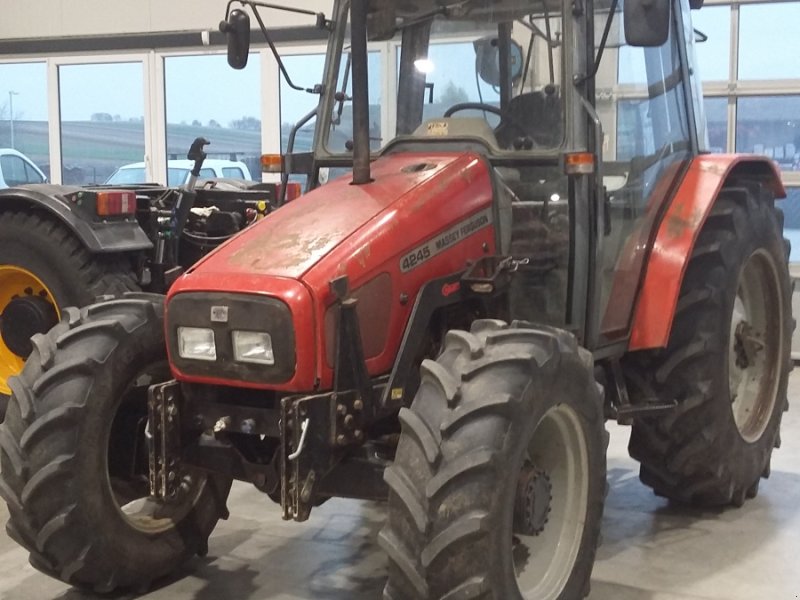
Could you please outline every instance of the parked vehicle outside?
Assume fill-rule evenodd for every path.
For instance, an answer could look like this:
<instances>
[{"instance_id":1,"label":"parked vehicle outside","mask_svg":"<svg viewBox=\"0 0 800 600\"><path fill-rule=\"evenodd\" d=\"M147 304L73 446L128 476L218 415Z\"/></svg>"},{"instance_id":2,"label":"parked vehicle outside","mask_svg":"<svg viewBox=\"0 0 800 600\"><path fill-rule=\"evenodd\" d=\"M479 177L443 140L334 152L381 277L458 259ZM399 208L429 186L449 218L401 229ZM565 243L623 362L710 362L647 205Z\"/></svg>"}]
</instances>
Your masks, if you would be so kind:
<instances>
[{"instance_id":1,"label":"parked vehicle outside","mask_svg":"<svg viewBox=\"0 0 800 600\"><path fill-rule=\"evenodd\" d=\"M200 173L200 179L223 178L246 180L252 180L249 169L243 162L219 159L206 159ZM104 182L110 185L122 185L143 183L147 182L145 162L138 162L124 165L118 169ZM189 160L169 160L168 165L168 171L167 186L182 186L189 178L193 162Z\"/></svg>"},{"instance_id":2,"label":"parked vehicle outside","mask_svg":"<svg viewBox=\"0 0 800 600\"><path fill-rule=\"evenodd\" d=\"M37 183L44 183L47 179L43 172L27 157L19 151L9 148L0 148L0 188L15 187L21 185Z\"/></svg>"}]
</instances>

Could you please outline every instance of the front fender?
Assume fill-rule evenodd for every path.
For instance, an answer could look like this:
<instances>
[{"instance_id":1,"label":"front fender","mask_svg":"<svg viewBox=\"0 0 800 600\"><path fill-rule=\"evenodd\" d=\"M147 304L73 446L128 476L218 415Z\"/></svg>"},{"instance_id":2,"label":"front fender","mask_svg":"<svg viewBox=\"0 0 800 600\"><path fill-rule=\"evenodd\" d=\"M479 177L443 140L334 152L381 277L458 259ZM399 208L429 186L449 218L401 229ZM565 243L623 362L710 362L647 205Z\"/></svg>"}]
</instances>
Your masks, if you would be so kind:
<instances>
[{"instance_id":1,"label":"front fender","mask_svg":"<svg viewBox=\"0 0 800 600\"><path fill-rule=\"evenodd\" d=\"M38 184L0 190L0 210L25 208L42 210L53 216L70 229L89 251L96 253L108 253L144 250L153 248L153 244L134 218L122 220L98 220L95 215L82 212L81 206L73 200L75 194L84 188L49 184Z\"/></svg>"}]
</instances>

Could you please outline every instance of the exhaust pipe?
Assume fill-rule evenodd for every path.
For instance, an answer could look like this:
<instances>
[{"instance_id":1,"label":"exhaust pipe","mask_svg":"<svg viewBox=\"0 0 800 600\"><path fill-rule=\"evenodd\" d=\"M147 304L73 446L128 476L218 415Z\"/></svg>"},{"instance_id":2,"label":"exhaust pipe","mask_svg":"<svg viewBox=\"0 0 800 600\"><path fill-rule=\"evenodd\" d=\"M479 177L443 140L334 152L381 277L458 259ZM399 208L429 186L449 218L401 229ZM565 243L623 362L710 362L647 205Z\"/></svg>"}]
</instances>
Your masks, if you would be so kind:
<instances>
[{"instance_id":1,"label":"exhaust pipe","mask_svg":"<svg viewBox=\"0 0 800 600\"><path fill-rule=\"evenodd\" d=\"M351 45L353 86L353 141L354 145L353 158L353 185L361 185L372 182L370 168L369 109L368 61L367 44L367 18L368 4L367 0L352 0L351 7Z\"/></svg>"}]
</instances>

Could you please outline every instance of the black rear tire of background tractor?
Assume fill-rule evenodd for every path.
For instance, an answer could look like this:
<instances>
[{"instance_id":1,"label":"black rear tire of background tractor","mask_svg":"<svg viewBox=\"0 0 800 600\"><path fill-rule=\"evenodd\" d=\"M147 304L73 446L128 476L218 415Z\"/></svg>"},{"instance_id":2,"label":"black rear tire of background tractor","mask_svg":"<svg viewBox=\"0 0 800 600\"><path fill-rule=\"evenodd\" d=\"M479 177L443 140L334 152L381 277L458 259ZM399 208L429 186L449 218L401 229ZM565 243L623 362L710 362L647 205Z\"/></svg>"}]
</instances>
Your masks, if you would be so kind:
<instances>
[{"instance_id":1,"label":"black rear tire of background tractor","mask_svg":"<svg viewBox=\"0 0 800 600\"><path fill-rule=\"evenodd\" d=\"M758 184L743 182L724 188L700 233L684 279L667 349L634 353L623 362L633 403L678 400L677 410L662 418L634 420L629 445L630 455L640 462L640 479L660 496L699 506L740 505L757 494L760 478L769 476L771 452L780 442L779 430L782 413L788 409L787 384L791 363L790 349L793 326L791 314L791 288L787 264L789 244L782 239L782 214L775 208L771 193Z\"/></svg>"},{"instance_id":2,"label":"black rear tire of background tractor","mask_svg":"<svg viewBox=\"0 0 800 600\"><path fill-rule=\"evenodd\" d=\"M578 347L574 337L564 331L486 320L476 322L470 332L450 331L440 358L423 363L421 384L410 409L401 409L402 433L394 464L384 472L390 490L387 522L378 539L389 558L389 577L384 594L385 600L416 600L488 598L499 600L534 600L577 599L587 595L598 540L606 487L606 447L608 438L604 428L601 397L593 376L591 356Z\"/></svg>"},{"instance_id":3,"label":"black rear tire of background tractor","mask_svg":"<svg viewBox=\"0 0 800 600\"><path fill-rule=\"evenodd\" d=\"M32 328L22 336L27 340L30 334L43 333L57 322L58 311L64 306L84 306L94 302L98 296L119 294L139 290L131 261L124 256L91 254L68 229L53 218L36 212L13 210L0 213L0 316L4 313L13 296L36 296L55 309L52 318L45 318L41 324L32 322L16 326ZM0 335L0 422L3 416L8 399L8 379L19 372L24 359Z\"/></svg>"},{"instance_id":4,"label":"black rear tire of background tractor","mask_svg":"<svg viewBox=\"0 0 800 600\"><path fill-rule=\"evenodd\" d=\"M172 572L189 557L207 552L208 538L219 519L227 515L226 502L231 480L221 476L204 475L175 467L178 480L185 484L178 499L168 504L149 498L147 447L144 434L147 421L147 390L150 384L170 379L163 334L163 297L149 294L129 294L123 298L79 309L64 308L64 318L53 330L34 337L34 350L21 375L10 380L13 391L5 422L0 427L0 495L7 503L10 517L6 529L10 537L29 550L32 566L69 584L102 592L129 588L144 589L153 581Z\"/></svg>"}]
</instances>

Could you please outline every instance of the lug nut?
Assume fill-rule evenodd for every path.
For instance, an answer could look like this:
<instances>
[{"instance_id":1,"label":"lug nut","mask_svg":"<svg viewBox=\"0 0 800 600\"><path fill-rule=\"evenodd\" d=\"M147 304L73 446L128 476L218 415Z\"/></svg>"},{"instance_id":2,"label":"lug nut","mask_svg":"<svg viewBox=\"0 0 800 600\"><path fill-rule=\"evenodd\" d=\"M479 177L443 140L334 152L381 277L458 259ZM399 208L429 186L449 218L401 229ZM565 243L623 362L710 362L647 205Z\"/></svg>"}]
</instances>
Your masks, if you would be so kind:
<instances>
[{"instance_id":1,"label":"lug nut","mask_svg":"<svg viewBox=\"0 0 800 600\"><path fill-rule=\"evenodd\" d=\"M346 439L345 435L341 434L339 434L336 439L337 445L341 446L345 445L347 440Z\"/></svg>"},{"instance_id":2,"label":"lug nut","mask_svg":"<svg viewBox=\"0 0 800 600\"><path fill-rule=\"evenodd\" d=\"M354 419L353 415L349 414L344 418L344 425L348 428L352 428L354 424L355 419Z\"/></svg>"},{"instance_id":3,"label":"lug nut","mask_svg":"<svg viewBox=\"0 0 800 600\"><path fill-rule=\"evenodd\" d=\"M359 411L363 410L364 405L362 400L358 399L356 400L355 400L353 404L353 408L355 411Z\"/></svg>"}]
</instances>

